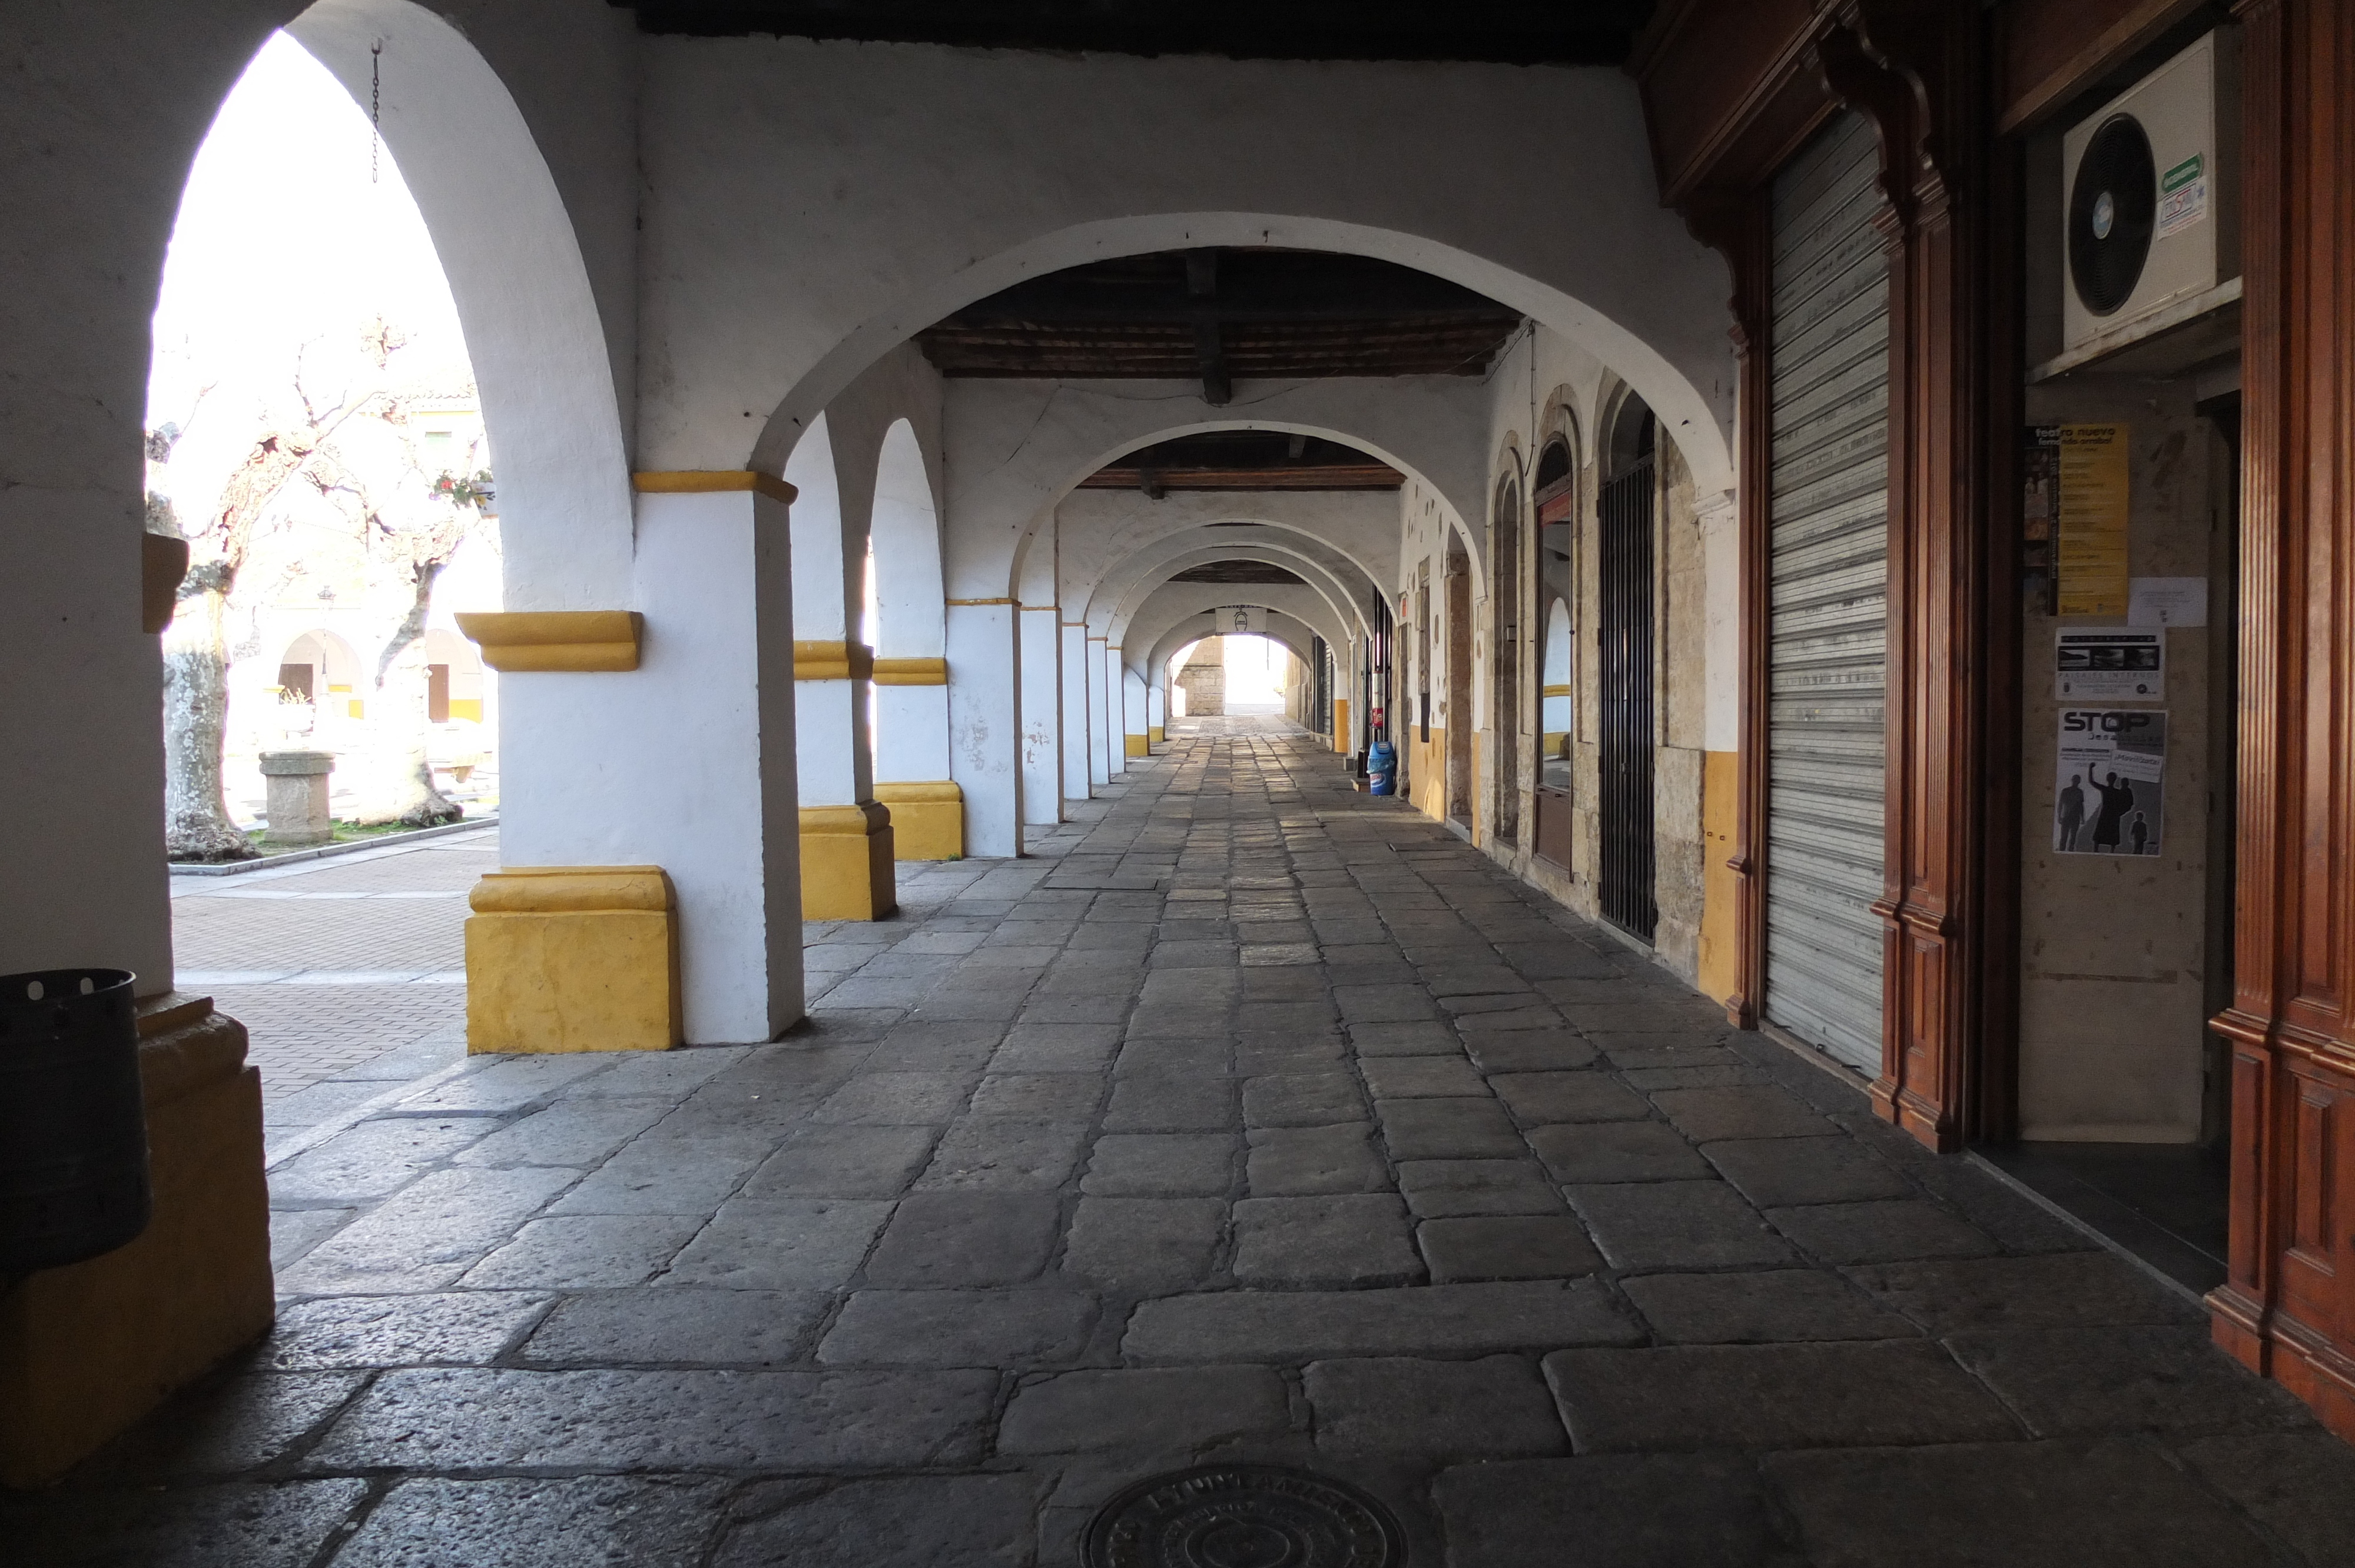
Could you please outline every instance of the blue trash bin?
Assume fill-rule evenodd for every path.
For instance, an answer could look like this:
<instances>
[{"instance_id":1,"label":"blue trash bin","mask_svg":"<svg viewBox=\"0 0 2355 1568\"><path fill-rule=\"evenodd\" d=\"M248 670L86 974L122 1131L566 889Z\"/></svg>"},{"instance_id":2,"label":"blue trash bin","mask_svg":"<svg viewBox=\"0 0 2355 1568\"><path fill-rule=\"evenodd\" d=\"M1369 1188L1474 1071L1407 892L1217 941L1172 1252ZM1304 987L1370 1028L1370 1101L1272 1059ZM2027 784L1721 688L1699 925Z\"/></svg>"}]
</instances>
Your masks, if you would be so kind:
<instances>
[{"instance_id":1,"label":"blue trash bin","mask_svg":"<svg viewBox=\"0 0 2355 1568\"><path fill-rule=\"evenodd\" d=\"M1369 747L1367 763L1369 795L1387 796L1394 793L1396 774L1396 755L1393 747L1388 741L1377 741Z\"/></svg>"}]
</instances>

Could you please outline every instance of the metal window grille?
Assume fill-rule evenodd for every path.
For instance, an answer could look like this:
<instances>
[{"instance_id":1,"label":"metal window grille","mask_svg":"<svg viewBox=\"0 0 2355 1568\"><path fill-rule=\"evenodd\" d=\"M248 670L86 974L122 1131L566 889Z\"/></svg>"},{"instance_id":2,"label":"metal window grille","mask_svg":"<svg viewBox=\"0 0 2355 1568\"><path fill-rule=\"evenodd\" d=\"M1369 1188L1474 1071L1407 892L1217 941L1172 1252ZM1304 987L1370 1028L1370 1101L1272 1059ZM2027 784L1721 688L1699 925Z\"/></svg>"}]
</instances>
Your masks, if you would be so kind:
<instances>
[{"instance_id":1,"label":"metal window grille","mask_svg":"<svg viewBox=\"0 0 2355 1568\"><path fill-rule=\"evenodd\" d=\"M1655 462L1649 455L1603 487L1600 499L1600 715L1601 898L1603 914L1614 924L1646 943L1653 940L1657 922L1654 804L1654 558Z\"/></svg>"}]
</instances>

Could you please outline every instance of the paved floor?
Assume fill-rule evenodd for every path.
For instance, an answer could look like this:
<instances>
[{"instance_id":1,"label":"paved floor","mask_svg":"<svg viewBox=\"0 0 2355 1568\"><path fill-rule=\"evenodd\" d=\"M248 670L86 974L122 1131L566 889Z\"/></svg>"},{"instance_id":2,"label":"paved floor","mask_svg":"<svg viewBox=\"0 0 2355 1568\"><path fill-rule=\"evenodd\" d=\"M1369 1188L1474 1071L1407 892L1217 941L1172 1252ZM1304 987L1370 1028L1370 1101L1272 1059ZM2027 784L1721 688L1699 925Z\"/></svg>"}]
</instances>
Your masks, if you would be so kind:
<instances>
[{"instance_id":1,"label":"paved floor","mask_svg":"<svg viewBox=\"0 0 2355 1568\"><path fill-rule=\"evenodd\" d=\"M57 1563L900 1568L1073 1563L1077 1535L1103 1500L1137 1478L1211 1459L1292 1464L1350 1479L1399 1514L1419 1566L2338 1564L2355 1557L2355 1459L2287 1397L2209 1349L2197 1314L1968 1165L1932 1160L1872 1120L1855 1088L1721 1020L1645 959L1534 895L1407 807L1349 793L1333 759L1267 720L1205 720L1054 840L1054 859L940 868L954 895L892 925L815 932L833 980L807 1028L775 1044L615 1058L481 1059L282 1166L272 1179L287 1246L277 1332L48 1495L0 1503L8 1561Z\"/></svg>"},{"instance_id":2,"label":"paved floor","mask_svg":"<svg viewBox=\"0 0 2355 1568\"><path fill-rule=\"evenodd\" d=\"M214 996L218 1007L249 1025L250 1059L261 1073L270 1136L275 1144L420 1076L463 1060L464 1015L463 932L467 890L498 862L496 827L222 877L175 877L172 890L176 969L180 990Z\"/></svg>"}]
</instances>

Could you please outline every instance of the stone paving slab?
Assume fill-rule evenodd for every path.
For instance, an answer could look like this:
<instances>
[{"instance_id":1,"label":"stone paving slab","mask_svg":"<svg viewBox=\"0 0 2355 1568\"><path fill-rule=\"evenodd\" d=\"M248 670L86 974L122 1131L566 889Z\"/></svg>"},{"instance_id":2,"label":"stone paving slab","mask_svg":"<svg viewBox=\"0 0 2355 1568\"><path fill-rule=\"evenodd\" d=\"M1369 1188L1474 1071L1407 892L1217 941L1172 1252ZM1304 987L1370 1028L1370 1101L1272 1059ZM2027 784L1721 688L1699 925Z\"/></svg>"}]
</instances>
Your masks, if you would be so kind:
<instances>
[{"instance_id":1,"label":"stone paving slab","mask_svg":"<svg viewBox=\"0 0 2355 1568\"><path fill-rule=\"evenodd\" d=\"M1355 1481L1399 1514L1419 1568L1742 1564L2339 1563L2355 1520L2355 1459L2292 1401L2207 1346L2200 1315L1963 1160L1935 1159L1871 1116L1859 1083L1738 1031L1644 955L1548 900L1403 803L1353 793L1332 755L1275 720L1203 719L1035 842L1036 859L902 868L900 917L809 926L812 1017L778 1043L636 1055L467 1060L427 1090L415 1039L337 1075L295 1112L362 1117L275 1172L282 1320L267 1340L45 1494L0 1499L0 1541L34 1564L643 1564L1064 1568L1096 1506L1141 1476L1220 1459L1305 1466ZM383 860L305 873L353 905L437 871ZM284 896L239 906L275 916L333 902ZM367 907L459 910L464 901L378 897Z\"/></svg>"}]
</instances>

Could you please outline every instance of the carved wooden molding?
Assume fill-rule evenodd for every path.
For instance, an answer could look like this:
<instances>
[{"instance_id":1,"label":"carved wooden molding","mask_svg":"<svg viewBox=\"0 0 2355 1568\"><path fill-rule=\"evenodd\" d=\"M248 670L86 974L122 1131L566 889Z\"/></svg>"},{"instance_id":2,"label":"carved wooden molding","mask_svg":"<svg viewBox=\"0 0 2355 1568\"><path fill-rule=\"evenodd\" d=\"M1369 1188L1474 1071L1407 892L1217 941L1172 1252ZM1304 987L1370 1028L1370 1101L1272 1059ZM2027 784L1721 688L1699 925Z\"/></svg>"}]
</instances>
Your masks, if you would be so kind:
<instances>
[{"instance_id":1,"label":"carved wooden molding","mask_svg":"<svg viewBox=\"0 0 2355 1568\"><path fill-rule=\"evenodd\" d=\"M2344 1207L2342 1172L2355 1157L2355 920L2349 917L2348 867L2355 858L2355 803L2345 787L2347 735L2355 707L2355 654L2346 614L2355 597L2355 399L2339 360L2355 322L2355 287L2343 260L2355 248L2355 193L2348 185L2342 153L2355 129L2355 59L2344 5L2327 0L2255 0L2243 5L2243 355L2239 744L2233 1003L2211 1025L2232 1043L2232 1181L2227 1282L2210 1297L2215 1339L2247 1364L2291 1386L2344 1438L2355 1436L2355 1236Z\"/></svg>"}]
</instances>

